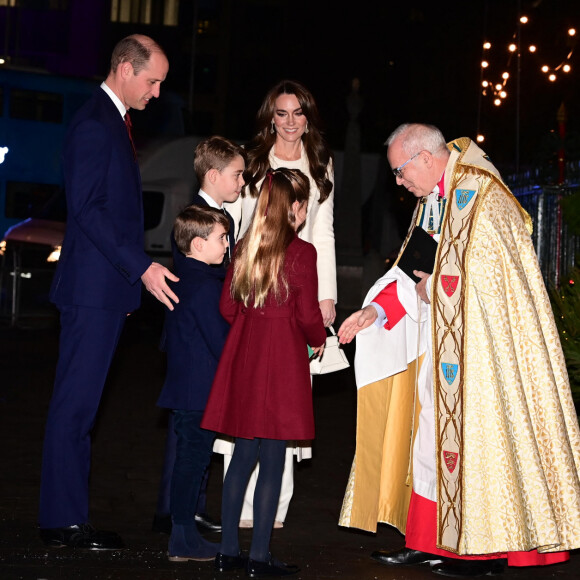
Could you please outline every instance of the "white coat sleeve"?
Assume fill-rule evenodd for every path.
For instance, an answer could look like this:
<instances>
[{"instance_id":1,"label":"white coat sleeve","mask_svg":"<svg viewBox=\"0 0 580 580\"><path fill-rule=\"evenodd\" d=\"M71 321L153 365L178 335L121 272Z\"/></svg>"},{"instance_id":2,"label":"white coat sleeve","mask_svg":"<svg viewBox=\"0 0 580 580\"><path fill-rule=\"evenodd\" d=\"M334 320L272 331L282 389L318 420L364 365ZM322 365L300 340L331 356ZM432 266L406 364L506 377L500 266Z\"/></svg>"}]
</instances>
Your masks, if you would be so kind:
<instances>
[{"instance_id":1,"label":"white coat sleeve","mask_svg":"<svg viewBox=\"0 0 580 580\"><path fill-rule=\"evenodd\" d=\"M318 293L319 301L326 299L332 299L336 303L337 299L336 257L335 250L335 241L333 219L334 221L334 172L332 162L328 166L328 178L332 181L333 185L332 190L328 198L318 208L312 230L312 242L316 249L318 254L317 265L317 270L319 285L319 289ZM318 204L318 200L313 202Z\"/></svg>"}]
</instances>

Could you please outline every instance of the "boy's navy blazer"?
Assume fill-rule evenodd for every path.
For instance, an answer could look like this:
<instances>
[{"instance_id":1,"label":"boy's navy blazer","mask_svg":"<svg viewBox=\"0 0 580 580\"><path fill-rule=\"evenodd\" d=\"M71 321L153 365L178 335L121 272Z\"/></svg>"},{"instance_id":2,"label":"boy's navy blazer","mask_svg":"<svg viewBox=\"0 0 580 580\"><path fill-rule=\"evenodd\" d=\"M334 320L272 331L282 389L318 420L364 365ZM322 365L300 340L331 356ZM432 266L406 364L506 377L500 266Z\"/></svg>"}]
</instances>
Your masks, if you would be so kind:
<instances>
[{"instance_id":1,"label":"boy's navy blazer","mask_svg":"<svg viewBox=\"0 0 580 580\"><path fill-rule=\"evenodd\" d=\"M58 305L73 305L127 312L134 310L140 305L141 288L140 277L152 262L144 250L144 228L142 195L140 175L124 121L112 100L102 88L98 88L92 97L82 106L73 119L68 130L63 151L63 163L68 215L63 247L51 290L51 299Z\"/></svg>"},{"instance_id":2,"label":"boy's navy blazer","mask_svg":"<svg viewBox=\"0 0 580 580\"><path fill-rule=\"evenodd\" d=\"M219 304L226 268L214 267L192 258L183 258L178 269L179 282L171 285L181 300L172 311L167 311L165 321L165 349L167 353L167 370L165 382L157 403L160 407L182 410L204 410L218 363L230 326L221 315L219 309Z\"/></svg>"}]
</instances>

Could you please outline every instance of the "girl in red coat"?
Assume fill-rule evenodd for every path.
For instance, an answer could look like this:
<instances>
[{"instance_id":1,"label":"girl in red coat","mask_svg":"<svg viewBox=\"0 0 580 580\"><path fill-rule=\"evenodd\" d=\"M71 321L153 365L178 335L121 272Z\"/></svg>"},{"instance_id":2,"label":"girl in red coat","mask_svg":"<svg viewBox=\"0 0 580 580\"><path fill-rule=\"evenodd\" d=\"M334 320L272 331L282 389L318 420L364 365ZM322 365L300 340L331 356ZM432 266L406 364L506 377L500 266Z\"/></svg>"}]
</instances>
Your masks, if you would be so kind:
<instances>
[{"instance_id":1,"label":"girl in red coat","mask_svg":"<svg viewBox=\"0 0 580 580\"><path fill-rule=\"evenodd\" d=\"M313 245L298 238L296 232L305 221L309 192L309 181L301 171L282 168L269 171L263 183L251 225L247 233L237 246L234 261L227 273L220 303L220 311L231 327L218 367L201 427L236 437L235 451L223 485L222 514L222 544L216 559L216 569L226 571L246 567L249 577L280 576L297 573L299 568L274 560L269 552L270 537L278 502L287 441L314 438L314 422L307 345L312 345L316 354L322 354L326 337L317 295L316 251ZM238 538L238 525L245 491L249 477L259 459L260 469L254 500L254 527L249 557L241 555Z\"/></svg>"}]
</instances>

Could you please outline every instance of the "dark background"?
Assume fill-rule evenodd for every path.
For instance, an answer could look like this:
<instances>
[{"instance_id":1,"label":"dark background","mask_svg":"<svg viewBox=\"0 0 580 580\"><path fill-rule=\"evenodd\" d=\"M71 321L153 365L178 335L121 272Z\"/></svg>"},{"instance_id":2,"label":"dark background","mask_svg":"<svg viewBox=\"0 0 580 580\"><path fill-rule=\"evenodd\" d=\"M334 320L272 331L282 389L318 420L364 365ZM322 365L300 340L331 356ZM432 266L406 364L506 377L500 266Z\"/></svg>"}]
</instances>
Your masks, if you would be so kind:
<instances>
[{"instance_id":1,"label":"dark background","mask_svg":"<svg viewBox=\"0 0 580 580\"><path fill-rule=\"evenodd\" d=\"M485 148L502 170L511 167L519 154L521 166L535 166L554 155L559 143L553 137L558 128L556 113L563 102L567 112L567 158L578 158L579 96L578 53L571 54L572 72L552 84L540 70L540 65L558 66L574 48L575 40L567 36L568 27L580 28L580 3L576 0L468 0L396 2L382 1L334 2L311 0L180 0L176 26L163 26L163 11L169 0L152 0L152 13L144 17L144 2L133 0L130 22L112 18L111 0L18 0L6 18L6 7L0 7L0 29L6 32L1 52L9 52L12 65L32 66L54 73L103 79L106 74L111 49L120 38L135 31L148 34L160 42L169 54L170 72L164 87L183 98L185 131L201 135L219 133L244 143L253 135L255 114L268 87L284 78L298 79L311 89L319 105L328 141L334 149L343 149L348 116L345 103L353 78L359 78L364 107L360 116L362 151L377 152L391 131L402 121L425 121L438 125L448 139L484 133ZM512 75L507 86L508 97L502 107L495 107L489 97L480 97L482 41L491 41L489 77L495 81L505 69ZM529 23L521 27L521 81L517 98L517 58L506 50L517 30L518 12L529 16ZM157 125L145 122L162 111L163 103L152 104L136 125L156 131ZM531 42L539 47L534 56L526 50ZM119 7L129 0L119 0Z\"/></svg>"},{"instance_id":2,"label":"dark background","mask_svg":"<svg viewBox=\"0 0 580 580\"><path fill-rule=\"evenodd\" d=\"M515 1L487 0L436 2L349 2L343 9L337 3L297 0L265 3L240 1L232 4L231 66L224 126L231 137L244 140L252 134L254 116L267 88L282 78L298 79L308 86L316 97L326 128L327 137L333 147L342 149L348 117L345 102L353 78L359 78L364 107L360 118L363 151L378 151L387 136L399 123L410 120L435 123L449 139L464 135L475 137L479 128L486 137L486 147L500 165L513 163L516 147L517 93L516 87L517 57L509 58L507 47L517 30L518 4L531 21L521 28L520 135L521 161L531 165L551 153L550 132L557 129L556 113L561 103L565 103L568 113L568 132L578 131L578 54L572 54L572 73L551 84L539 70L544 61L552 67L562 62L571 49L567 29L580 23L580 3L572 0ZM493 44L488 54L491 76L496 80L505 69L511 74L506 102L498 109L489 97L480 99L480 66L484 38ZM168 84L175 84L181 68L172 68ZM531 41L539 47L534 56L526 50Z\"/></svg>"}]
</instances>

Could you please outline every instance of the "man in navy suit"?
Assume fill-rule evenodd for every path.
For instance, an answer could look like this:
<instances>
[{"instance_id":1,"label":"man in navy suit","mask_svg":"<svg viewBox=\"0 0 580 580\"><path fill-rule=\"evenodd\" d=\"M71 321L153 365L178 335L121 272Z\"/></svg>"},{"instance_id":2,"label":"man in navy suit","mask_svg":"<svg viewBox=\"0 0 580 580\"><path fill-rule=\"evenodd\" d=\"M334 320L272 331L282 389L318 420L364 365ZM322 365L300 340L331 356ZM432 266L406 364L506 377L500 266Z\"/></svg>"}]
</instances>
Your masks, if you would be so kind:
<instances>
[{"instance_id":1,"label":"man in navy suit","mask_svg":"<svg viewBox=\"0 0 580 580\"><path fill-rule=\"evenodd\" d=\"M67 227L61 256L51 290L51 299L59 309L61 317L60 345L54 390L47 418L42 467L39 522L41 538L47 546L95 549L118 549L124 547L122 539L115 533L95 530L89 523L88 509L91 433L107 374L127 315L140 306L141 280L151 293L171 310L178 299L165 280L179 280L168 269L151 261L144 250L144 231L141 180L127 112L130 108L143 110L152 98L157 98L168 71L168 61L161 47L151 39L142 35L132 35L120 41L113 51L109 75L89 101L79 110L70 125L63 152L63 164L68 211Z\"/></svg>"}]
</instances>

